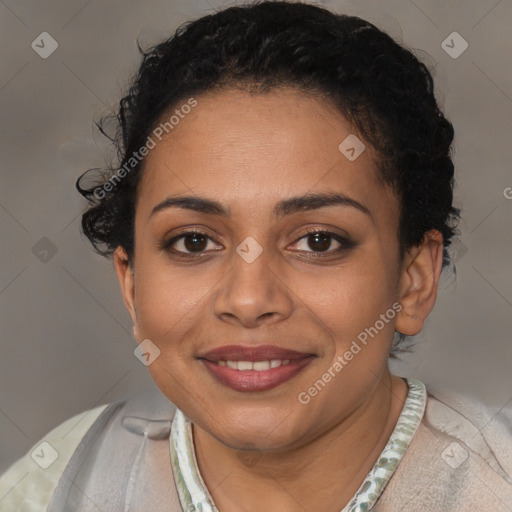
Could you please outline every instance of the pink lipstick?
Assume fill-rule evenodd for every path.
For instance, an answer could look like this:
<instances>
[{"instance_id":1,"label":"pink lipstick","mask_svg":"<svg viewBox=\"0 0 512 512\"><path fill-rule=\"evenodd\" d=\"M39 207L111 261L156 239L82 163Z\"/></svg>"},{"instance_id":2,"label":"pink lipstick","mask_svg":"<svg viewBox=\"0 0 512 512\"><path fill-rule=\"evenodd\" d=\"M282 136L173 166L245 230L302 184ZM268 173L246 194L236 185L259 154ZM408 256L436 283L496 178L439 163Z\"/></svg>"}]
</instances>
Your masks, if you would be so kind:
<instances>
[{"instance_id":1,"label":"pink lipstick","mask_svg":"<svg viewBox=\"0 0 512 512\"><path fill-rule=\"evenodd\" d=\"M314 354L285 349L270 345L264 345L249 347L237 345L229 345L215 349L200 355L199 358L213 377L223 384L235 390L248 392L263 391L274 388L294 377L315 358Z\"/></svg>"}]
</instances>

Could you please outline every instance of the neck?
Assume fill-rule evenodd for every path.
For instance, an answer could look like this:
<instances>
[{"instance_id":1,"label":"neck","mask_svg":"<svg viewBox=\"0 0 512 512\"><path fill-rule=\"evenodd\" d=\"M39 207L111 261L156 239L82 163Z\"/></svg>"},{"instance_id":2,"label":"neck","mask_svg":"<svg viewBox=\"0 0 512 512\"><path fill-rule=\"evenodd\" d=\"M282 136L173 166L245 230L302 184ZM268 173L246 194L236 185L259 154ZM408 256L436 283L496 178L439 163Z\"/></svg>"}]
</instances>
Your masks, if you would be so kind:
<instances>
[{"instance_id":1,"label":"neck","mask_svg":"<svg viewBox=\"0 0 512 512\"><path fill-rule=\"evenodd\" d=\"M194 442L199 469L218 509L223 512L246 510L254 511L275 509L286 512L309 510L324 511L341 510L352 498L384 448L398 420L408 391L406 382L387 373L373 394L349 417L306 444L287 452L271 453L257 453L241 457L239 451L228 448L194 424Z\"/></svg>"}]
</instances>

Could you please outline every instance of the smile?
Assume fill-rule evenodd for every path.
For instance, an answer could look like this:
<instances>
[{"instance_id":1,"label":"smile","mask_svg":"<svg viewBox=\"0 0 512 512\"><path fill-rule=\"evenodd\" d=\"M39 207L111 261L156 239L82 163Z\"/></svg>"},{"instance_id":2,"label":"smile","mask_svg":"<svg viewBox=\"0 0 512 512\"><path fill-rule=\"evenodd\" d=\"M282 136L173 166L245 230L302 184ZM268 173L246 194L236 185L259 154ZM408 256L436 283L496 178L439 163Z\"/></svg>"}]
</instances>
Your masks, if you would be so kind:
<instances>
[{"instance_id":1,"label":"smile","mask_svg":"<svg viewBox=\"0 0 512 512\"><path fill-rule=\"evenodd\" d=\"M198 359L206 368L212 377L221 384L237 391L248 392L258 392L270 390L290 380L303 370L315 359L316 355L264 346L248 348L237 346L219 348L204 355Z\"/></svg>"}]
</instances>

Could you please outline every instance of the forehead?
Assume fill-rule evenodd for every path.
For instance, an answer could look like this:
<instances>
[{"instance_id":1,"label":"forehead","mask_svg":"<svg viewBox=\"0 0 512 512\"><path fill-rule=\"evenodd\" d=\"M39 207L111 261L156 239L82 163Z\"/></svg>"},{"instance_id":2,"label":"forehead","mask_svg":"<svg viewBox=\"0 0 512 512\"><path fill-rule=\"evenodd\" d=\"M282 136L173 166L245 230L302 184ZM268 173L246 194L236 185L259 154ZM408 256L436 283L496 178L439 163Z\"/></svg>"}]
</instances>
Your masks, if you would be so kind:
<instances>
[{"instance_id":1,"label":"forehead","mask_svg":"<svg viewBox=\"0 0 512 512\"><path fill-rule=\"evenodd\" d=\"M269 207L284 197L315 192L319 190L343 193L363 202L374 202L373 208L389 207L390 191L377 180L378 158L372 147L359 136L352 125L335 106L321 96L308 95L292 88L280 88L264 94L252 94L238 90L227 90L214 94L210 93L196 96L197 105L186 114L182 114L172 129L155 139L156 145L145 158L143 174L138 195L137 213L147 216L151 208L171 194L207 196L229 205L233 214L242 208ZM179 104L162 117L163 123L179 108ZM347 146L358 152L364 149L355 160L346 157L355 155L353 151L346 152Z\"/></svg>"}]
</instances>

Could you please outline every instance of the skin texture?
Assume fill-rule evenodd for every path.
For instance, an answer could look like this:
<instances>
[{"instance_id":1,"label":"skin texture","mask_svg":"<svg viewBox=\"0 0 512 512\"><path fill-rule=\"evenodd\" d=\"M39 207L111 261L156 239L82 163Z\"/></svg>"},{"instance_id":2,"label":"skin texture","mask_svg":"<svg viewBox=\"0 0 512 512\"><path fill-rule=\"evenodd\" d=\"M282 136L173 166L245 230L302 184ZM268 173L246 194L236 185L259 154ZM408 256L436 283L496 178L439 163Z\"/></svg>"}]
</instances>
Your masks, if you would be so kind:
<instances>
[{"instance_id":1,"label":"skin texture","mask_svg":"<svg viewBox=\"0 0 512 512\"><path fill-rule=\"evenodd\" d=\"M399 203L393 190L377 182L377 156L369 143L357 160L349 161L337 148L348 135L358 133L330 102L320 96L309 96L291 88L283 88L257 95L233 89L197 96L198 105L147 155L136 206L134 260L129 262L122 247L117 248L114 260L126 306L132 318L136 341L151 340L162 352L148 368L160 390L193 421L198 467L220 511L248 511L340 511L354 494L386 444L401 411L408 384L388 372L388 356L395 328L408 335L418 334L435 302L442 261L442 237L436 230L428 233L423 244L400 257L398 239ZM293 378L275 388L260 392L239 392L214 380L197 355L229 343L250 346L269 344L316 355L312 362ZM308 404L300 404L297 396L311 387L350 346L359 333L376 322L396 302L403 307ZM367 207L369 214L347 205L334 205L277 217L273 215L274 204L289 197L321 192L343 194ZM231 214L223 217L170 206L151 216L154 207L170 196L206 197L220 202ZM191 252L195 247L181 239L163 250L162 243L194 227L206 234L200 255L181 259L171 250ZM328 238L323 253L320 244L306 234L311 229L319 229L349 238L354 245L345 249L333 238ZM249 264L235 250L249 236L256 240L263 252Z\"/></svg>"}]
</instances>

